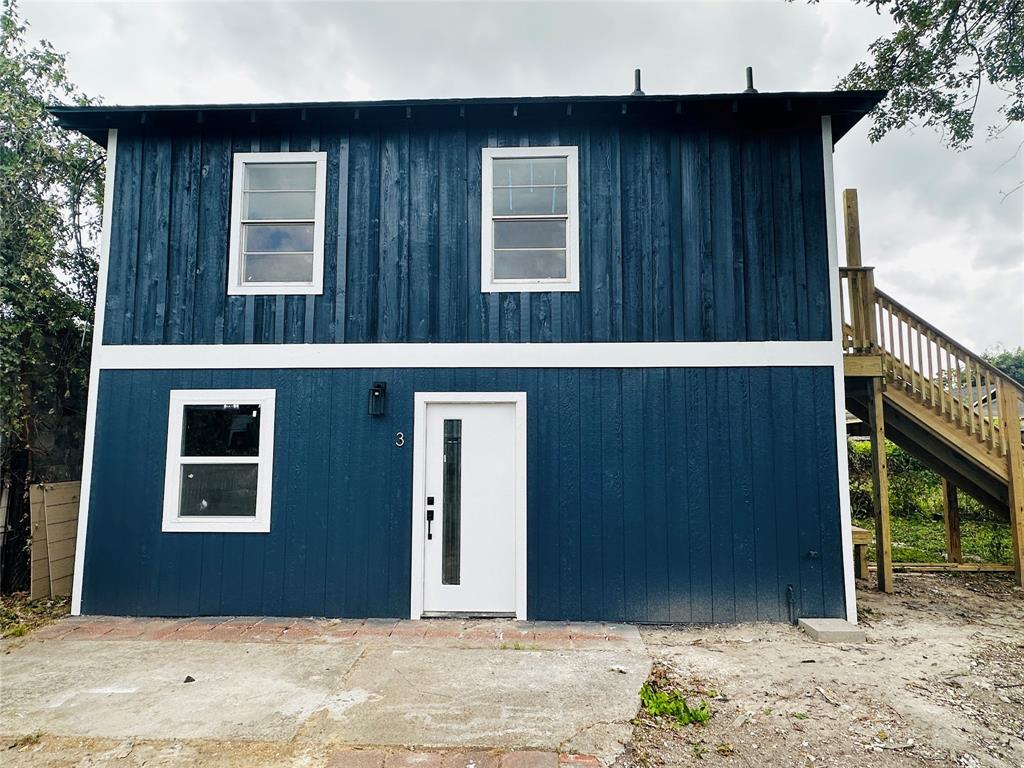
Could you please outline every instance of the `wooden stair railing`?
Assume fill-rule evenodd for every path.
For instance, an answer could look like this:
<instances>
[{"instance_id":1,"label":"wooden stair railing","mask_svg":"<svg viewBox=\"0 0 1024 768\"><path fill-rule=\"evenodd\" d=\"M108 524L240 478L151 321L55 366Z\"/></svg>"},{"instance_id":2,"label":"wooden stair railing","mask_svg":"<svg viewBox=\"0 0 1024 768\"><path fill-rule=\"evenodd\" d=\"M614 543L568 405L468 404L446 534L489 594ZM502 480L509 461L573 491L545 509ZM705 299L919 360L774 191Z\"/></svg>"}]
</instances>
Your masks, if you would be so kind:
<instances>
[{"instance_id":1,"label":"wooden stair railing","mask_svg":"<svg viewBox=\"0 0 1024 768\"><path fill-rule=\"evenodd\" d=\"M1020 401L1024 399L1024 388L906 307L874 286L873 267L845 267L840 269L842 286L840 294L843 322L843 347L846 354L881 354L884 373L890 387L897 387L947 422L955 425L965 438L996 456L1007 457L1012 448L1010 440L1021 443Z\"/></svg>"}]
</instances>

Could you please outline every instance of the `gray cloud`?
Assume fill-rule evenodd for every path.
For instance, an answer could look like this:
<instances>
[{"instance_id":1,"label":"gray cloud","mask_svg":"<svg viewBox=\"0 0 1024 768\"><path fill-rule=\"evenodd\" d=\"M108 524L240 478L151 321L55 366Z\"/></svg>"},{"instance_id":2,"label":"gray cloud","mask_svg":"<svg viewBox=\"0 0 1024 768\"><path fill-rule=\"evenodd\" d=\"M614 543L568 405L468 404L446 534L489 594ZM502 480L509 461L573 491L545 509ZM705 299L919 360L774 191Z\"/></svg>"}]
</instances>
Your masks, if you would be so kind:
<instances>
[{"instance_id":1,"label":"gray cloud","mask_svg":"<svg viewBox=\"0 0 1024 768\"><path fill-rule=\"evenodd\" d=\"M815 6L771 1L745 3L597 4L199 3L149 4L75 3L25 3L22 8L34 34L69 52L71 74L86 92L102 95L108 103L178 103L623 93L632 89L632 68L642 66L647 93L736 91L743 87L743 67L753 65L760 90L828 89L861 57L870 41L887 30L887 19L845 1ZM1021 126L990 143L981 134L970 151L954 155L930 130L903 131L871 146L861 125L839 143L835 159L836 189L859 188L865 263L877 266L877 284L965 344L980 349L996 344L1024 345L1024 190L1002 202L1002 194L1024 177L1024 153L1010 160L1024 136ZM984 114L994 116L995 103L988 93Z\"/></svg>"}]
</instances>

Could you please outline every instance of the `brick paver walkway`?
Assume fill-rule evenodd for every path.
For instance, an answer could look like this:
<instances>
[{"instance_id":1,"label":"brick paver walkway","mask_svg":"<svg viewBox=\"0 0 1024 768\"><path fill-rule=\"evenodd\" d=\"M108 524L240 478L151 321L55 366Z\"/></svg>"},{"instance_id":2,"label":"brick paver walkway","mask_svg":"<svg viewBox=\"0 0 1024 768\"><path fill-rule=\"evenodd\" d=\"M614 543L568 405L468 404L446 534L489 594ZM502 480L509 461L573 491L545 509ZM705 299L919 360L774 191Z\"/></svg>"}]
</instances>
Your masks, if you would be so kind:
<instances>
[{"instance_id":1,"label":"brick paver walkway","mask_svg":"<svg viewBox=\"0 0 1024 768\"><path fill-rule=\"evenodd\" d=\"M211 617L191 619L157 619L89 616L68 618L32 632L32 638L39 640L139 640L277 643L399 643L403 645L433 645L461 648L565 649L574 648L613 648L626 646L635 635L635 627L600 623L522 622L503 620L426 619L421 621L372 619L302 619L246 617Z\"/></svg>"},{"instance_id":2,"label":"brick paver walkway","mask_svg":"<svg viewBox=\"0 0 1024 768\"><path fill-rule=\"evenodd\" d=\"M401 750L388 752L376 749L346 749L335 752L327 762L326 768L597 768L601 765L597 758L590 756L529 750L507 752L493 751L460 751L450 752Z\"/></svg>"}]
</instances>

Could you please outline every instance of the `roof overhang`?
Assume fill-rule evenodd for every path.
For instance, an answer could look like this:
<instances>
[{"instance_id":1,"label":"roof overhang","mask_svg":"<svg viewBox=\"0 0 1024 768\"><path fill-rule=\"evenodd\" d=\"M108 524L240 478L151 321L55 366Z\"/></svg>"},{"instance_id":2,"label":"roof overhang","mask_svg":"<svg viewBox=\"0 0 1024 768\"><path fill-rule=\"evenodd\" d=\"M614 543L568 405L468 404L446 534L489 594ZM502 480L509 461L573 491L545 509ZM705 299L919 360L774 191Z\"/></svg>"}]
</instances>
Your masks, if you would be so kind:
<instances>
[{"instance_id":1,"label":"roof overhang","mask_svg":"<svg viewBox=\"0 0 1024 768\"><path fill-rule=\"evenodd\" d=\"M63 127L80 132L104 146L108 129L136 127L179 128L201 124L232 127L248 124L294 125L305 122L314 124L362 121L375 124L407 121L448 122L459 120L478 122L503 117L532 122L557 118L663 117L692 114L708 115L783 116L786 112L832 116L833 142L841 138L885 96L885 91L831 91L827 92L799 92L621 96L525 97L288 103L107 106L51 106L49 110Z\"/></svg>"}]
</instances>

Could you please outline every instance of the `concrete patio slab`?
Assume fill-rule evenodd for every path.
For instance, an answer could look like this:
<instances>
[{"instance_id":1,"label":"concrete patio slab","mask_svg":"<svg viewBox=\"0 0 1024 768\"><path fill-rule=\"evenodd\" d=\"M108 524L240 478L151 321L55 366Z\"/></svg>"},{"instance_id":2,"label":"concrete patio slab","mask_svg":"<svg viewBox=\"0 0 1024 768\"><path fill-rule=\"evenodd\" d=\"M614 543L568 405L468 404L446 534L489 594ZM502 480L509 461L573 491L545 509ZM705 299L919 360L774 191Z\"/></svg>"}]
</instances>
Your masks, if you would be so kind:
<instances>
[{"instance_id":1,"label":"concrete patio slab","mask_svg":"<svg viewBox=\"0 0 1024 768\"><path fill-rule=\"evenodd\" d=\"M637 693L650 670L650 658L635 626L498 621L362 622L256 619L150 620L90 618L65 620L19 643L4 642L0 663L0 737L16 738L44 732L49 738L208 742L260 743L313 751L361 747L426 749L434 760L454 749L466 754L495 749L515 761L522 750L595 755L608 764L621 752L638 705Z\"/></svg>"},{"instance_id":2,"label":"concrete patio slab","mask_svg":"<svg viewBox=\"0 0 1024 768\"><path fill-rule=\"evenodd\" d=\"M618 724L617 732L603 732L612 748L626 740L637 706L637 694L650 669L646 654L587 650L555 651L419 648L374 647L366 650L344 683L346 690L337 694L343 706L325 706L301 733L299 738L383 745L417 745L429 747L530 747L553 750L574 748L572 743L598 724Z\"/></svg>"},{"instance_id":3,"label":"concrete patio slab","mask_svg":"<svg viewBox=\"0 0 1024 768\"><path fill-rule=\"evenodd\" d=\"M0 659L3 694L0 698L0 730L6 736L20 736L41 731L58 735L107 738L291 740L309 715L325 706L341 707L335 696L361 648L309 645L295 646L193 642L84 640L73 643L27 643Z\"/></svg>"}]
</instances>

